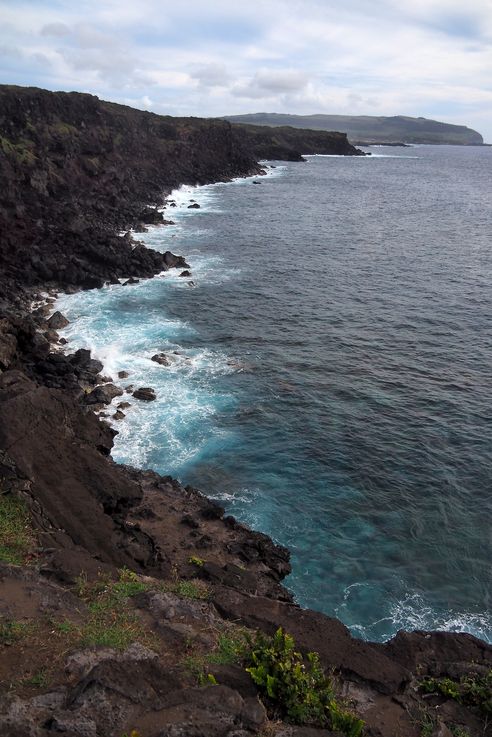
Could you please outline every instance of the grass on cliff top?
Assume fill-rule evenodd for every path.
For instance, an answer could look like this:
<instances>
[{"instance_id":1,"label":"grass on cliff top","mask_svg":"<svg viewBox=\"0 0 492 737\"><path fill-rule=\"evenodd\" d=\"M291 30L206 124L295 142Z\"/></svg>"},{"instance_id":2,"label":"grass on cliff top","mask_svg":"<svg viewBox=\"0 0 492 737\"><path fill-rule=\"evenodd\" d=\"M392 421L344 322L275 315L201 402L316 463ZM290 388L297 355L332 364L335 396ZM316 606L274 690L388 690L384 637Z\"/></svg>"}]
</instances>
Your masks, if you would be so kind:
<instances>
[{"instance_id":1,"label":"grass on cliff top","mask_svg":"<svg viewBox=\"0 0 492 737\"><path fill-rule=\"evenodd\" d=\"M35 537L27 505L20 499L8 494L0 494L0 561L17 565L26 564L30 552L35 543Z\"/></svg>"},{"instance_id":2,"label":"grass on cliff top","mask_svg":"<svg viewBox=\"0 0 492 737\"><path fill-rule=\"evenodd\" d=\"M82 645L113 647L124 651L132 642L138 641L150 647L156 646L156 639L154 633L144 625L132 607L130 601L133 596L151 590L171 591L184 598L203 599L208 597L208 589L199 581L175 581L171 583L144 580L131 570L124 568L119 571L119 579L115 581L108 577L101 575L97 581L89 583L82 577L78 580L77 593L88 606L89 614L88 620L79 631L79 637Z\"/></svg>"}]
</instances>

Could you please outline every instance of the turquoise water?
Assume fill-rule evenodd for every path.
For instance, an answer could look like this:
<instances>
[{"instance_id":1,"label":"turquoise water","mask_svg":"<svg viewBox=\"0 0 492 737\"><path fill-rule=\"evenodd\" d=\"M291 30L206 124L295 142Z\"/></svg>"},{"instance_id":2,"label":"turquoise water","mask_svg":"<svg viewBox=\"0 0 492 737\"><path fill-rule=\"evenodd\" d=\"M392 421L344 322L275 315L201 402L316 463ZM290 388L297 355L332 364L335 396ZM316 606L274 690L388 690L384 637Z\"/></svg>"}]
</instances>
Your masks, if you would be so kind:
<instances>
[{"instance_id":1,"label":"turquoise water","mask_svg":"<svg viewBox=\"0 0 492 737\"><path fill-rule=\"evenodd\" d=\"M174 194L178 207L166 210L177 225L154 228L141 236L148 246L185 255L192 267L194 288L174 271L133 286L113 286L61 298L59 306L72 322L65 332L71 348L91 347L113 377L123 368L132 374L120 383L153 386L159 399L151 404L135 402L118 428L113 457L119 461L171 474L206 491L239 518L292 549L293 574L286 581L300 603L339 617L359 636L383 641L402 628L466 630L490 640L492 636L490 609L492 418L490 394L492 375L492 253L490 237L492 230L492 149L425 146L368 158L309 157L308 163L278 163L268 176L197 188L184 187ZM158 366L149 357L163 350L173 360L169 367ZM202 204L200 210L188 210L191 198Z\"/></svg>"}]
</instances>

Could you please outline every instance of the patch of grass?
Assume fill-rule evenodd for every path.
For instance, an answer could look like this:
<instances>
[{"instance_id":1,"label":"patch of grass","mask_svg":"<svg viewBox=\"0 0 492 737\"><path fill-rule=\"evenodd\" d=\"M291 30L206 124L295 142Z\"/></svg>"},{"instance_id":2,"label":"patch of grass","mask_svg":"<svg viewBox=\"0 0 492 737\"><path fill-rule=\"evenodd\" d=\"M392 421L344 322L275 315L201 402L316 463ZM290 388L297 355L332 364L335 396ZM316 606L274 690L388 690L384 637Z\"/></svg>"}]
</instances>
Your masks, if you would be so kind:
<instances>
[{"instance_id":1,"label":"patch of grass","mask_svg":"<svg viewBox=\"0 0 492 737\"><path fill-rule=\"evenodd\" d=\"M420 737L432 737L437 725L437 721L427 710L423 710L421 715L419 724L420 730Z\"/></svg>"},{"instance_id":2,"label":"patch of grass","mask_svg":"<svg viewBox=\"0 0 492 737\"><path fill-rule=\"evenodd\" d=\"M199 686L212 685L216 685L216 681L214 675L208 672L210 665L222 665L241 664L248 651L249 641L247 631L240 628L235 628L219 633L216 646L212 651L206 654L194 655L189 655L182 661L185 668L197 682Z\"/></svg>"},{"instance_id":3,"label":"patch of grass","mask_svg":"<svg viewBox=\"0 0 492 737\"><path fill-rule=\"evenodd\" d=\"M123 650L133 642L138 641L149 645L154 644L154 637L143 625L136 613L130 609L130 598L150 588L150 584L139 579L138 575L127 569L123 569L118 572L120 577L115 581L108 577L101 575L97 581L89 583L83 578L78 578L78 591L80 597L86 601L89 609L89 618L80 630L80 641L85 645L105 646Z\"/></svg>"},{"instance_id":4,"label":"patch of grass","mask_svg":"<svg viewBox=\"0 0 492 737\"><path fill-rule=\"evenodd\" d=\"M19 163L31 165L36 161L36 157L33 152L32 148L34 145L34 142L24 139L17 143L14 143L8 139L0 136L0 149L7 155L16 159Z\"/></svg>"},{"instance_id":5,"label":"patch of grass","mask_svg":"<svg viewBox=\"0 0 492 737\"><path fill-rule=\"evenodd\" d=\"M11 645L24 638L29 636L33 630L33 624L29 622L20 622L13 620L0 621L0 644Z\"/></svg>"},{"instance_id":6,"label":"patch of grass","mask_svg":"<svg viewBox=\"0 0 492 737\"><path fill-rule=\"evenodd\" d=\"M23 500L8 494L0 494L0 561L18 565L24 564L35 541L30 515L27 506Z\"/></svg>"},{"instance_id":7,"label":"patch of grass","mask_svg":"<svg viewBox=\"0 0 492 737\"><path fill-rule=\"evenodd\" d=\"M78 133L77 128L70 124L61 121L50 126L50 131L56 134L64 136L68 136L73 135Z\"/></svg>"},{"instance_id":8,"label":"patch of grass","mask_svg":"<svg viewBox=\"0 0 492 737\"><path fill-rule=\"evenodd\" d=\"M318 653L308 653L306 660L295 649L294 639L280 628L272 638L259 633L246 658L246 669L270 706L270 710L295 724L310 725L324 727L343 733L348 737L361 737L364 722L347 709L342 706L337 699L334 679L326 675L321 666Z\"/></svg>"},{"instance_id":9,"label":"patch of grass","mask_svg":"<svg viewBox=\"0 0 492 737\"><path fill-rule=\"evenodd\" d=\"M23 679L21 683L25 686L29 686L37 688L45 688L50 684L50 680L45 670L41 670L33 675Z\"/></svg>"},{"instance_id":10,"label":"patch of grass","mask_svg":"<svg viewBox=\"0 0 492 737\"><path fill-rule=\"evenodd\" d=\"M199 580L180 580L168 585L164 584L163 589L182 597L185 598L200 600L207 600L210 596L210 592L206 584Z\"/></svg>"},{"instance_id":11,"label":"patch of grass","mask_svg":"<svg viewBox=\"0 0 492 737\"><path fill-rule=\"evenodd\" d=\"M248 642L246 634L242 631L232 633L230 632L219 633L217 648L207 656L207 662L211 664L223 665L238 664L244 659L248 651Z\"/></svg>"},{"instance_id":12,"label":"patch of grass","mask_svg":"<svg viewBox=\"0 0 492 737\"><path fill-rule=\"evenodd\" d=\"M68 620L62 621L53 623L53 627L61 634L68 635L76 631L76 625L72 622Z\"/></svg>"}]
</instances>

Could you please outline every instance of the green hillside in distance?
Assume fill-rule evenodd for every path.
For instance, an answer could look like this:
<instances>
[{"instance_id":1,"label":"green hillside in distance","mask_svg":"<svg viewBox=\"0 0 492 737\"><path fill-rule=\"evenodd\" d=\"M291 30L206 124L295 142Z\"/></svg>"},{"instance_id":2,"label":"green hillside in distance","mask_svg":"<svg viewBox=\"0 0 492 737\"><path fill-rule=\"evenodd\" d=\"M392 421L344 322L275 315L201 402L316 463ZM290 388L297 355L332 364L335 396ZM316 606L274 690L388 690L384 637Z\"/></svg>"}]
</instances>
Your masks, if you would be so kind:
<instances>
[{"instance_id":1,"label":"green hillside in distance","mask_svg":"<svg viewBox=\"0 0 492 737\"><path fill-rule=\"evenodd\" d=\"M480 133L465 126L449 124L421 117L417 118L402 116L354 116L317 114L313 115L296 115L272 113L255 113L223 117L231 122L238 123L271 126L291 126L297 128L332 131L338 131L346 133L351 143L355 145L378 143L449 144L460 145L483 145L483 138Z\"/></svg>"}]
</instances>

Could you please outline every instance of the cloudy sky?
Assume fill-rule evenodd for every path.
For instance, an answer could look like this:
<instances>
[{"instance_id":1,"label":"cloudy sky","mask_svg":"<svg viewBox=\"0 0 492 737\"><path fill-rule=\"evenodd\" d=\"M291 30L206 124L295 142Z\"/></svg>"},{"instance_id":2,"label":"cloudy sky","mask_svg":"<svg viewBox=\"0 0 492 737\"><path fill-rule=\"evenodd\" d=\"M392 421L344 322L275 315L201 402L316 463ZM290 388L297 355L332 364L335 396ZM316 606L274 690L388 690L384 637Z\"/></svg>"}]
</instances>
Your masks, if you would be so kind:
<instances>
[{"instance_id":1,"label":"cloudy sky","mask_svg":"<svg viewBox=\"0 0 492 737\"><path fill-rule=\"evenodd\" d=\"M492 0L295 0L78 0L0 0L0 82L43 87L54 90L76 90L94 93L100 97L167 114L219 115L261 111L276 112L394 115L399 114L430 117L476 128L492 143Z\"/></svg>"}]
</instances>

